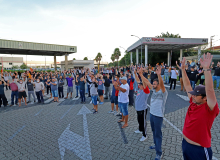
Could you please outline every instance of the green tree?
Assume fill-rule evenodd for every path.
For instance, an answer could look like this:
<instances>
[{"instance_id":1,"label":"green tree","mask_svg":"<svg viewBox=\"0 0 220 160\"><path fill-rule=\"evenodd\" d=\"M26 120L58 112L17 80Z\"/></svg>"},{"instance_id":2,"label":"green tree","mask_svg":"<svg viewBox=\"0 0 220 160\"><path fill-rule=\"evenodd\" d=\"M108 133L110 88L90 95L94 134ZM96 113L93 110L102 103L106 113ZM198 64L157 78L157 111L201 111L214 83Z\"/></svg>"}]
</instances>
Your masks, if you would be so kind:
<instances>
[{"instance_id":1,"label":"green tree","mask_svg":"<svg viewBox=\"0 0 220 160\"><path fill-rule=\"evenodd\" d=\"M73 60L76 60L76 58L73 58Z\"/></svg>"},{"instance_id":2,"label":"green tree","mask_svg":"<svg viewBox=\"0 0 220 160\"><path fill-rule=\"evenodd\" d=\"M19 67L22 69L27 69L28 68L26 64L24 63Z\"/></svg>"},{"instance_id":3,"label":"green tree","mask_svg":"<svg viewBox=\"0 0 220 160\"><path fill-rule=\"evenodd\" d=\"M162 31L161 35L155 37L157 37L160 38L158 37L165 38L180 38L182 37L178 34L173 34L168 32L164 33Z\"/></svg>"},{"instance_id":4,"label":"green tree","mask_svg":"<svg viewBox=\"0 0 220 160\"><path fill-rule=\"evenodd\" d=\"M115 57L113 53L111 56L111 59L114 65Z\"/></svg>"},{"instance_id":5,"label":"green tree","mask_svg":"<svg viewBox=\"0 0 220 160\"><path fill-rule=\"evenodd\" d=\"M20 67L17 65L13 66L12 65L12 69L18 69Z\"/></svg>"},{"instance_id":6,"label":"green tree","mask_svg":"<svg viewBox=\"0 0 220 160\"><path fill-rule=\"evenodd\" d=\"M115 57L116 60L117 58L117 62L119 61L118 60L121 55L120 49L119 48L115 48L114 53L113 53ZM120 64L118 64L118 65L119 65Z\"/></svg>"},{"instance_id":7,"label":"green tree","mask_svg":"<svg viewBox=\"0 0 220 160\"><path fill-rule=\"evenodd\" d=\"M96 62L98 62L98 74L99 72L100 62L102 58L102 54L99 52L95 58Z\"/></svg>"},{"instance_id":8,"label":"green tree","mask_svg":"<svg viewBox=\"0 0 220 160\"><path fill-rule=\"evenodd\" d=\"M88 60L88 57L84 57L83 61L84 60Z\"/></svg>"}]
</instances>

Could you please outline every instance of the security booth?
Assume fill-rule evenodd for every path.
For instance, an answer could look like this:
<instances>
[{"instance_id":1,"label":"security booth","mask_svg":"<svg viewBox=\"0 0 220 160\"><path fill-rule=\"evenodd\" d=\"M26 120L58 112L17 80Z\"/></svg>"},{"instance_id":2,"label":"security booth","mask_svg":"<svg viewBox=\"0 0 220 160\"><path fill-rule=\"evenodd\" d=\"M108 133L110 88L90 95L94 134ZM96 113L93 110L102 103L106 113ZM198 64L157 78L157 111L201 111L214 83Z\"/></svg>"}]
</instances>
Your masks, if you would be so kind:
<instances>
[{"instance_id":1,"label":"security booth","mask_svg":"<svg viewBox=\"0 0 220 160\"><path fill-rule=\"evenodd\" d=\"M131 63L133 63L132 60L132 52L135 52L136 50L136 64L138 64L139 54L141 52L143 52L145 56L145 67L148 63L148 52L162 52L167 53L167 64L170 65L171 65L172 53L174 51L180 50L180 59L182 59L183 50L198 46L198 59L200 59L201 55L201 45L204 45L208 43L208 38L166 38L148 37L142 37L141 39L137 41L129 47L128 46L127 52L130 52L131 60L130 64Z\"/></svg>"}]
</instances>

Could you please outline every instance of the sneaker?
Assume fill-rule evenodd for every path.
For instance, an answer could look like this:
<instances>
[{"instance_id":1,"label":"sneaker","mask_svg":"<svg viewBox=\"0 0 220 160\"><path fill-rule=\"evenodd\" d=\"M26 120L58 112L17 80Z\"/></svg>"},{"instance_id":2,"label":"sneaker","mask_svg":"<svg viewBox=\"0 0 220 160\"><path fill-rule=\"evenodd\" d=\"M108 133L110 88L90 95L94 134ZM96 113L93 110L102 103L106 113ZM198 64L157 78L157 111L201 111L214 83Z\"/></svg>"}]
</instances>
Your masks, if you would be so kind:
<instances>
[{"instance_id":1,"label":"sneaker","mask_svg":"<svg viewBox=\"0 0 220 160\"><path fill-rule=\"evenodd\" d=\"M100 102L99 104L102 105L100 104L104 104L104 102Z\"/></svg>"},{"instance_id":2,"label":"sneaker","mask_svg":"<svg viewBox=\"0 0 220 160\"><path fill-rule=\"evenodd\" d=\"M151 146L148 148L152 149L155 149L155 145Z\"/></svg>"},{"instance_id":3,"label":"sneaker","mask_svg":"<svg viewBox=\"0 0 220 160\"><path fill-rule=\"evenodd\" d=\"M121 113L119 112L115 115L117 116L121 116Z\"/></svg>"},{"instance_id":4,"label":"sneaker","mask_svg":"<svg viewBox=\"0 0 220 160\"><path fill-rule=\"evenodd\" d=\"M110 113L114 113L114 111L110 110L112 111L107 112Z\"/></svg>"},{"instance_id":5,"label":"sneaker","mask_svg":"<svg viewBox=\"0 0 220 160\"><path fill-rule=\"evenodd\" d=\"M93 114L97 114L98 112L99 111L94 111Z\"/></svg>"},{"instance_id":6,"label":"sneaker","mask_svg":"<svg viewBox=\"0 0 220 160\"><path fill-rule=\"evenodd\" d=\"M78 96L75 96L76 99Z\"/></svg>"},{"instance_id":7,"label":"sneaker","mask_svg":"<svg viewBox=\"0 0 220 160\"><path fill-rule=\"evenodd\" d=\"M160 160L161 158L161 156L160 155L156 155L155 160Z\"/></svg>"},{"instance_id":8,"label":"sneaker","mask_svg":"<svg viewBox=\"0 0 220 160\"><path fill-rule=\"evenodd\" d=\"M133 132L137 133L143 133L141 131L137 130Z\"/></svg>"},{"instance_id":9,"label":"sneaker","mask_svg":"<svg viewBox=\"0 0 220 160\"><path fill-rule=\"evenodd\" d=\"M149 137L145 136L147 137L141 136L143 137L139 140L142 141L144 141Z\"/></svg>"}]
</instances>

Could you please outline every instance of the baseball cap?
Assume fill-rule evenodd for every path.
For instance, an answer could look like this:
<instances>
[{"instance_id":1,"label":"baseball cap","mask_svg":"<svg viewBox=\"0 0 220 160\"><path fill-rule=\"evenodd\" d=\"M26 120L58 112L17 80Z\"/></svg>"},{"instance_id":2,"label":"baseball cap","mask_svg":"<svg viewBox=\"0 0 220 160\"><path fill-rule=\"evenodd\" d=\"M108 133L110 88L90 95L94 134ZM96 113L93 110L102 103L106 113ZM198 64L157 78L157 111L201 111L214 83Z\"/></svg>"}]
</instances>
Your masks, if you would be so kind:
<instances>
[{"instance_id":1,"label":"baseball cap","mask_svg":"<svg viewBox=\"0 0 220 160\"><path fill-rule=\"evenodd\" d=\"M144 84L141 82L137 84L142 85Z\"/></svg>"},{"instance_id":2,"label":"baseball cap","mask_svg":"<svg viewBox=\"0 0 220 160\"><path fill-rule=\"evenodd\" d=\"M126 80L127 82L127 77L126 78L125 76L118 79L122 80Z\"/></svg>"},{"instance_id":3,"label":"baseball cap","mask_svg":"<svg viewBox=\"0 0 220 160\"><path fill-rule=\"evenodd\" d=\"M71 74L68 75L71 76Z\"/></svg>"},{"instance_id":4,"label":"baseball cap","mask_svg":"<svg viewBox=\"0 0 220 160\"><path fill-rule=\"evenodd\" d=\"M205 86L204 85L200 85L196 87L195 87L193 91L187 92L190 93L192 95L206 95Z\"/></svg>"}]
</instances>

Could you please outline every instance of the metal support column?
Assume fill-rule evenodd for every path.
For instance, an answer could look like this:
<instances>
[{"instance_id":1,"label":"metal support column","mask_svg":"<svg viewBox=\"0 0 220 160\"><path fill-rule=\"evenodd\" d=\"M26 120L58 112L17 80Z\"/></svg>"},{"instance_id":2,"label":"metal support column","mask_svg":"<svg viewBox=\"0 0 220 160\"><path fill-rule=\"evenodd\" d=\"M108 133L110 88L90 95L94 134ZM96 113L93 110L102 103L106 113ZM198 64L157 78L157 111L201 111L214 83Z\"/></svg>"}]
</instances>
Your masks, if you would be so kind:
<instances>
[{"instance_id":1,"label":"metal support column","mask_svg":"<svg viewBox=\"0 0 220 160\"><path fill-rule=\"evenodd\" d=\"M167 61L167 65L170 66L170 52L168 52Z\"/></svg>"},{"instance_id":2,"label":"metal support column","mask_svg":"<svg viewBox=\"0 0 220 160\"><path fill-rule=\"evenodd\" d=\"M148 63L148 47L149 46L145 45L145 67Z\"/></svg>"},{"instance_id":3,"label":"metal support column","mask_svg":"<svg viewBox=\"0 0 220 160\"><path fill-rule=\"evenodd\" d=\"M65 54L65 70L68 70L68 54Z\"/></svg>"},{"instance_id":4,"label":"metal support column","mask_svg":"<svg viewBox=\"0 0 220 160\"><path fill-rule=\"evenodd\" d=\"M183 49L180 49L180 61L182 61L182 57Z\"/></svg>"},{"instance_id":5,"label":"metal support column","mask_svg":"<svg viewBox=\"0 0 220 160\"><path fill-rule=\"evenodd\" d=\"M56 55L54 55L54 68L56 72L57 70L56 57Z\"/></svg>"},{"instance_id":6,"label":"metal support column","mask_svg":"<svg viewBox=\"0 0 220 160\"><path fill-rule=\"evenodd\" d=\"M138 49L136 49L136 63L138 66L138 60L139 56Z\"/></svg>"}]
</instances>

